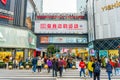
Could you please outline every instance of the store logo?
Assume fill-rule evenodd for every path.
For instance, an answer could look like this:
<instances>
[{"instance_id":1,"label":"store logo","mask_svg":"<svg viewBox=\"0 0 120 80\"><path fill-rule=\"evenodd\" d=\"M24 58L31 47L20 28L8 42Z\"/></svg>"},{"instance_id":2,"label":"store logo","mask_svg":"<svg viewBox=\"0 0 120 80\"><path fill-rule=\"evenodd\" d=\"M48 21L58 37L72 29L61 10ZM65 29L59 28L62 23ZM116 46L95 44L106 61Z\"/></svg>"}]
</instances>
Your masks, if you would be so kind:
<instances>
[{"instance_id":1,"label":"store logo","mask_svg":"<svg viewBox=\"0 0 120 80\"><path fill-rule=\"evenodd\" d=\"M31 37L30 36L28 40L31 45L35 45L35 39Z\"/></svg>"},{"instance_id":2,"label":"store logo","mask_svg":"<svg viewBox=\"0 0 120 80\"><path fill-rule=\"evenodd\" d=\"M1 0L1 1L5 6L7 2L7 0Z\"/></svg>"},{"instance_id":3,"label":"store logo","mask_svg":"<svg viewBox=\"0 0 120 80\"><path fill-rule=\"evenodd\" d=\"M83 27L83 25L80 25L80 27Z\"/></svg>"}]
</instances>

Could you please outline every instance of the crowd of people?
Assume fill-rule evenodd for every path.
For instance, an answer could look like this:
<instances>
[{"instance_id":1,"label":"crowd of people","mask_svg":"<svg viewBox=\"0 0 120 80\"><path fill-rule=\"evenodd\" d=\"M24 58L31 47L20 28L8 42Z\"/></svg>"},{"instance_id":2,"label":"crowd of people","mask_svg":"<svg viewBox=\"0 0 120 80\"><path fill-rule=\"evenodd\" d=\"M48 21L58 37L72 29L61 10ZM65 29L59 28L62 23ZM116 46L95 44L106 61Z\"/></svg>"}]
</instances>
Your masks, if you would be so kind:
<instances>
[{"instance_id":1,"label":"crowd of people","mask_svg":"<svg viewBox=\"0 0 120 80\"><path fill-rule=\"evenodd\" d=\"M106 58L107 57L98 60L97 58L91 58L87 61L82 59L82 57L78 62L78 67L76 65L76 60L73 58L72 57L68 58L64 57L65 58L55 58L49 57L51 58L45 57L43 58L39 56L38 57L34 57L30 59L26 59L26 62L31 61L32 65L32 70L33 74L35 72L41 72L43 68L47 70L47 71L49 74L52 70L52 75L53 77L57 77L58 76L58 72L59 72L59 76L62 77L63 71L64 70L66 70L68 68L73 68L71 67L76 66L76 68L79 68L80 73L79 74L80 77L85 76L83 77L90 76L88 77L93 78L93 80L100 80L100 77L101 69L105 69L108 76L108 79L111 80L111 76L113 75L117 75L117 73L120 67L120 59L116 58L115 60ZM20 67L22 64L22 60L20 60L19 65ZM14 58L13 60L13 64L17 63L16 62ZM116 74L113 74L113 70L114 72ZM14 67L17 65L12 66Z\"/></svg>"},{"instance_id":2,"label":"crowd of people","mask_svg":"<svg viewBox=\"0 0 120 80\"><path fill-rule=\"evenodd\" d=\"M44 68L48 70L48 72L49 74L52 70L52 75L53 77L57 77L57 72L59 72L60 77L62 77L63 69L67 70L65 69L68 68L72 68L73 65L75 65L74 62L75 61L71 58L57 58L59 59L55 58L42 58L39 56L40 57L36 57L32 59L32 65L33 65L32 69L33 73L36 72L37 69L39 73L40 71L41 73L42 68Z\"/></svg>"},{"instance_id":3,"label":"crowd of people","mask_svg":"<svg viewBox=\"0 0 120 80\"><path fill-rule=\"evenodd\" d=\"M107 59L107 61L104 65L104 67L102 67L102 63L101 60L96 59L92 60L94 59L90 59L90 62L89 60L87 64L82 60L80 61L79 66L81 68L80 71L80 78L81 76L82 71L85 78L86 76L85 69L87 69L89 73L90 78L93 78L93 80L97 80L95 79L100 80L101 67L102 68L106 69L106 71L108 75L108 79L111 80L111 76L113 75L113 71L116 71L114 72L116 76L118 71L119 73L118 69L119 70L118 68L120 68L120 60L119 59L115 59L114 61L111 59Z\"/></svg>"}]
</instances>

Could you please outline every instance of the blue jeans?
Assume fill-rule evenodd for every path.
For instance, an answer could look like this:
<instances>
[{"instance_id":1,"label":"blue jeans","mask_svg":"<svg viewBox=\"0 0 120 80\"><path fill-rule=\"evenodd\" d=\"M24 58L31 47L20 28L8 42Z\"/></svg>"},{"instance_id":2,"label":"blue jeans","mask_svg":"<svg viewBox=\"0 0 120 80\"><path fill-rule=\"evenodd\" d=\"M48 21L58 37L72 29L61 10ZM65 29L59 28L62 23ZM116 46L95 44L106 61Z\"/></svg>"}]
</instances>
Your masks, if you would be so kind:
<instances>
[{"instance_id":1,"label":"blue jeans","mask_svg":"<svg viewBox=\"0 0 120 80\"><path fill-rule=\"evenodd\" d=\"M108 79L111 80L111 72L107 72L108 74Z\"/></svg>"},{"instance_id":2,"label":"blue jeans","mask_svg":"<svg viewBox=\"0 0 120 80\"><path fill-rule=\"evenodd\" d=\"M81 76L82 71L83 73L85 78L85 69L83 68L81 68L80 73L80 78Z\"/></svg>"},{"instance_id":3,"label":"blue jeans","mask_svg":"<svg viewBox=\"0 0 120 80\"><path fill-rule=\"evenodd\" d=\"M52 71L53 75L53 77L57 77L57 70L53 69Z\"/></svg>"},{"instance_id":4,"label":"blue jeans","mask_svg":"<svg viewBox=\"0 0 120 80\"><path fill-rule=\"evenodd\" d=\"M114 68L115 72L115 75L117 75L116 72L117 72L117 68Z\"/></svg>"},{"instance_id":5,"label":"blue jeans","mask_svg":"<svg viewBox=\"0 0 120 80\"><path fill-rule=\"evenodd\" d=\"M32 69L34 73L35 71L36 73L36 64L34 64Z\"/></svg>"},{"instance_id":6,"label":"blue jeans","mask_svg":"<svg viewBox=\"0 0 120 80\"><path fill-rule=\"evenodd\" d=\"M91 79L92 77L92 73L93 75L92 71L89 70L89 73Z\"/></svg>"}]
</instances>

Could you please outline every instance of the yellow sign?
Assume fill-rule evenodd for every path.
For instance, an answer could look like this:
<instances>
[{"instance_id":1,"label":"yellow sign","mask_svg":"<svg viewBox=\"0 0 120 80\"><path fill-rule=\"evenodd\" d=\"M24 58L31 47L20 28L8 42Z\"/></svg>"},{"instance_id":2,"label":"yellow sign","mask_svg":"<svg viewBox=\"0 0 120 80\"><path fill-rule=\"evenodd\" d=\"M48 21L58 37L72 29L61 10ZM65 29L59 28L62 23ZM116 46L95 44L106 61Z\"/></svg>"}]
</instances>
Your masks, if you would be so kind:
<instances>
[{"instance_id":1,"label":"yellow sign","mask_svg":"<svg viewBox=\"0 0 120 80\"><path fill-rule=\"evenodd\" d=\"M118 50L109 50L109 55L114 56L114 55L116 56L120 55L118 53Z\"/></svg>"},{"instance_id":2,"label":"yellow sign","mask_svg":"<svg viewBox=\"0 0 120 80\"><path fill-rule=\"evenodd\" d=\"M120 7L120 2L117 1L113 4L112 4L105 6L101 8L103 12L104 11L111 10L112 9Z\"/></svg>"},{"instance_id":3,"label":"yellow sign","mask_svg":"<svg viewBox=\"0 0 120 80\"><path fill-rule=\"evenodd\" d=\"M23 58L23 51L18 51L20 52L16 52L16 58L17 60Z\"/></svg>"}]
</instances>

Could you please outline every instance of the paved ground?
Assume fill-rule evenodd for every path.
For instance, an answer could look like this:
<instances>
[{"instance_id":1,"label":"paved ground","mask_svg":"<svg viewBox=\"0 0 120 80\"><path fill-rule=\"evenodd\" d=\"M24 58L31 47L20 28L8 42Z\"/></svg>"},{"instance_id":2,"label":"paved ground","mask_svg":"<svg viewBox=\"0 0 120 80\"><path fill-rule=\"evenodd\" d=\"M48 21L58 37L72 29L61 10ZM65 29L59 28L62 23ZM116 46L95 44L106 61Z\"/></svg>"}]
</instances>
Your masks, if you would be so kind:
<instances>
[{"instance_id":1,"label":"paved ground","mask_svg":"<svg viewBox=\"0 0 120 80\"><path fill-rule=\"evenodd\" d=\"M41 73L35 72L37 73L32 73L32 71L30 70L19 70L15 69L17 70L12 70L0 69L0 80L94 80L88 77L88 76L85 78L82 77L81 79L79 76L79 71L77 70L71 70L71 69L64 72L63 73L63 77L62 78L58 77L56 78L54 77L53 79L52 74L53 73L47 73L47 70L42 70L42 72ZM101 73L101 77L100 75L101 79L102 80L108 80L107 74L104 69L103 71L102 69ZM120 80L120 76L112 76L112 80Z\"/></svg>"}]
</instances>

